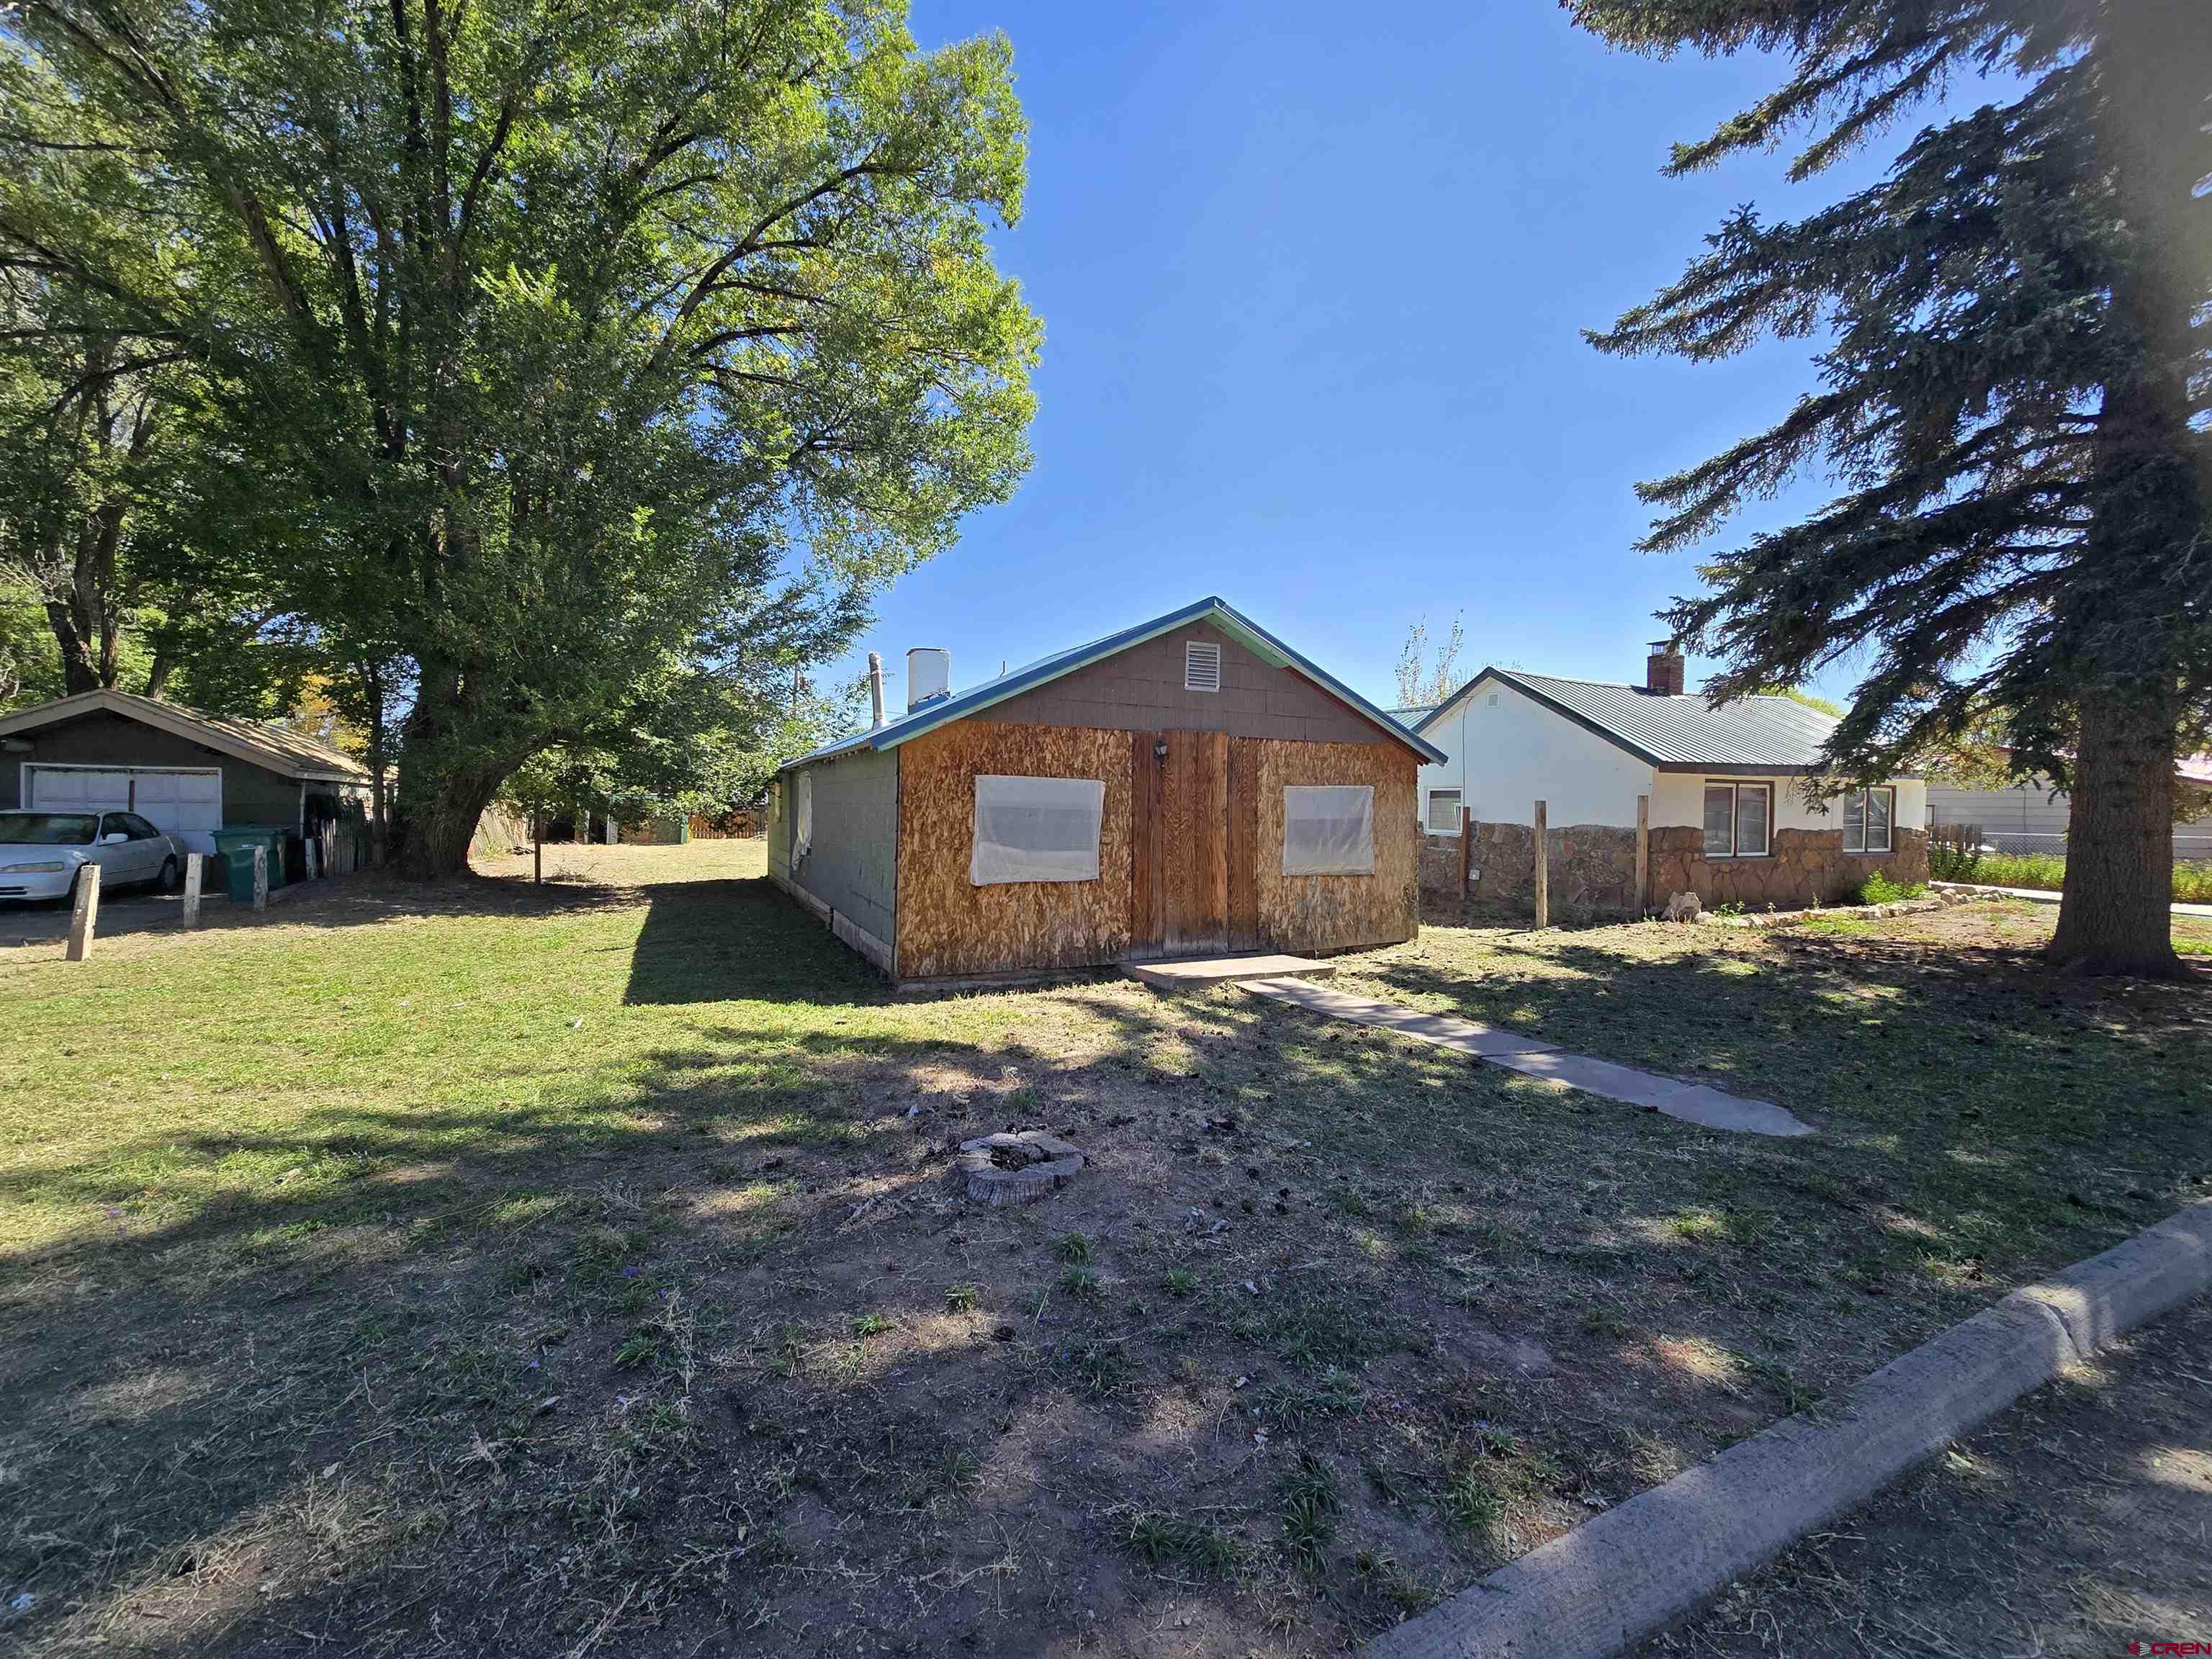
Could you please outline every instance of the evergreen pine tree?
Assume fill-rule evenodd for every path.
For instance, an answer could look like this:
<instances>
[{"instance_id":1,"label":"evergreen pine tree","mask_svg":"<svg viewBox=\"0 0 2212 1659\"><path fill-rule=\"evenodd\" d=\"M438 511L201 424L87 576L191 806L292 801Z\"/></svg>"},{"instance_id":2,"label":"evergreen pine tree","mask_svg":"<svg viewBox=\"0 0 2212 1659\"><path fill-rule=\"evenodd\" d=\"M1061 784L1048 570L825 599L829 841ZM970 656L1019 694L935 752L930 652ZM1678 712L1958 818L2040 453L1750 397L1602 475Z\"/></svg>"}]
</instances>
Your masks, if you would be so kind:
<instances>
[{"instance_id":1,"label":"evergreen pine tree","mask_svg":"<svg viewBox=\"0 0 2212 1659\"><path fill-rule=\"evenodd\" d=\"M2212 202L2196 189L2212 170L2212 22L2197 0L1565 0L1577 22L1621 47L1651 54L1771 51L1791 66L1784 86L1669 161L1676 174L1802 135L1792 177L1811 177L1923 101L1978 77L2013 95L1917 132L1879 184L1795 223L1769 223L1747 207L1730 216L1679 281L1592 340L1607 352L1723 358L1765 336L1831 337L1818 360L1821 383L1774 426L1687 471L1641 486L1660 514L1644 545L1663 550L1701 542L1738 507L1808 468L1824 467L1844 493L1802 523L1752 538L1701 568L1707 586L1668 613L1684 640L1722 657L1717 696L1794 682L1850 653L1871 662L1830 749L1839 777L1881 775L1990 709L2002 711L2017 769L2050 771L2072 786L2067 887L2051 955L2070 968L2179 974L2168 933L2176 744L2201 737L2212 691L2212 454L2205 433L2208 331L2196 319L2212 295Z\"/></svg>"}]
</instances>

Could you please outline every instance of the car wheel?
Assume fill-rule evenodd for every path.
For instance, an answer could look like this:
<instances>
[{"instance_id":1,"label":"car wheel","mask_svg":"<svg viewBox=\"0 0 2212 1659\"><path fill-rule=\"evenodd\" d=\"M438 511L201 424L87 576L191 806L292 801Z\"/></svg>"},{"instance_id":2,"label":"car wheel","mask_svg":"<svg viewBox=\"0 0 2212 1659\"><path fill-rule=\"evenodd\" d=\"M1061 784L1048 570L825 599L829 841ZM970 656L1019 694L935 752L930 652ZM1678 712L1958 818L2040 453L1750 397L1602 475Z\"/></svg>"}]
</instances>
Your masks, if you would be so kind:
<instances>
[{"instance_id":1,"label":"car wheel","mask_svg":"<svg viewBox=\"0 0 2212 1659\"><path fill-rule=\"evenodd\" d=\"M161 867L158 879L159 890L165 894L175 893L181 884L181 874L179 864L175 856L172 855L166 859Z\"/></svg>"}]
</instances>

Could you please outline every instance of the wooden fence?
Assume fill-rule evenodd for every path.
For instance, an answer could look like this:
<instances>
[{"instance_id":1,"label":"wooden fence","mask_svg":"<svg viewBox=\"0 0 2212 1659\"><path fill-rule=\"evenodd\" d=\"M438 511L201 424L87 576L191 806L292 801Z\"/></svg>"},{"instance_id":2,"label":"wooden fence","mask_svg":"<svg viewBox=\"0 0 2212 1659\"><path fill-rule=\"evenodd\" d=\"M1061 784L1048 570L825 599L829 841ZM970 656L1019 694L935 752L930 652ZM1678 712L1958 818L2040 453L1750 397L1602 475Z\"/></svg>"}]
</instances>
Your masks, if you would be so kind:
<instances>
[{"instance_id":1,"label":"wooden fence","mask_svg":"<svg viewBox=\"0 0 2212 1659\"><path fill-rule=\"evenodd\" d=\"M334 877L349 875L361 869L371 867L376 863L370 826L356 821L325 822L313 836L320 874Z\"/></svg>"}]
</instances>

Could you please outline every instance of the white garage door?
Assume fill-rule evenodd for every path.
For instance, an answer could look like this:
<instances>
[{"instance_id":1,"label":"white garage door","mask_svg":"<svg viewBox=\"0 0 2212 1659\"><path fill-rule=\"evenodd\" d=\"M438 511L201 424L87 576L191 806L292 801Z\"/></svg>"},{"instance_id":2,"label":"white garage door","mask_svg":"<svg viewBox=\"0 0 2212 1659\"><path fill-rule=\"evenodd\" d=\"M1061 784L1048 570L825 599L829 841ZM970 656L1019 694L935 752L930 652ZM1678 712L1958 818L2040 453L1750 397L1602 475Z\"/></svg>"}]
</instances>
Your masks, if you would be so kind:
<instances>
[{"instance_id":1,"label":"white garage door","mask_svg":"<svg viewBox=\"0 0 2212 1659\"><path fill-rule=\"evenodd\" d=\"M65 767L33 764L27 768L25 805L37 810L133 810L191 850L210 853L215 849L210 832L222 825L222 777L219 770Z\"/></svg>"}]
</instances>

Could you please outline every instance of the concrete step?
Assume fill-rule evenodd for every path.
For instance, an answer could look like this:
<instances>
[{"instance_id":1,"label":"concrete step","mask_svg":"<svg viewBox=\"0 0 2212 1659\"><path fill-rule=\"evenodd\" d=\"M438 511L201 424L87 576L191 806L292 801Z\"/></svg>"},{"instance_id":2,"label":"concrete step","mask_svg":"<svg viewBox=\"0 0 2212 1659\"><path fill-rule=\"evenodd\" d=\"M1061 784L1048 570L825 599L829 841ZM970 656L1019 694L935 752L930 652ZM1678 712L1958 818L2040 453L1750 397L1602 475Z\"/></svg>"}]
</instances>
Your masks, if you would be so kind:
<instances>
[{"instance_id":1,"label":"concrete step","mask_svg":"<svg viewBox=\"0 0 2212 1659\"><path fill-rule=\"evenodd\" d=\"M1284 954L1267 954L1211 957L1188 957L1127 963L1122 965L1123 974L1160 990L1199 988L1255 981L1283 978L1324 979L1334 975L1334 964Z\"/></svg>"}]
</instances>

